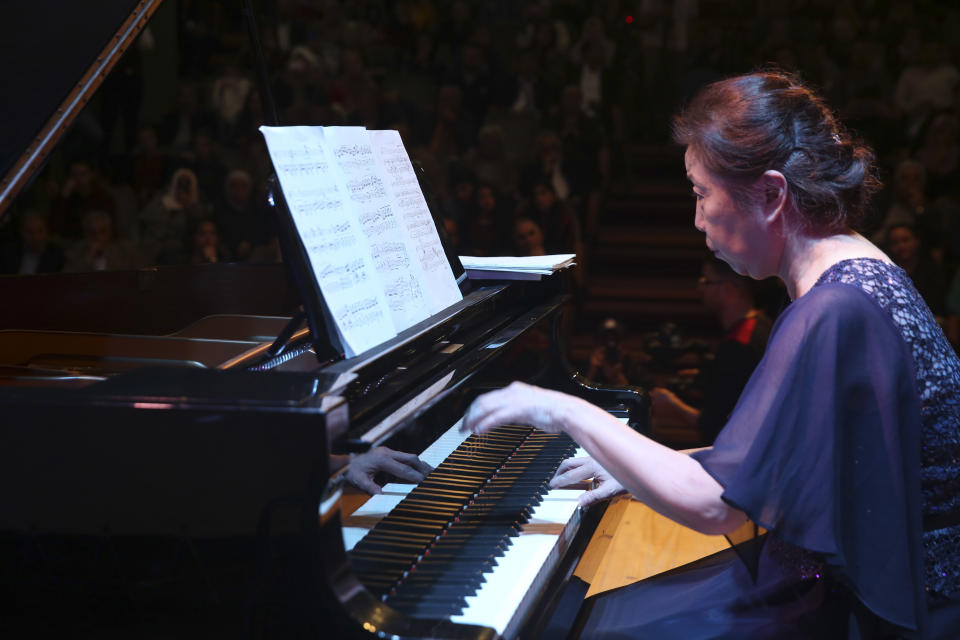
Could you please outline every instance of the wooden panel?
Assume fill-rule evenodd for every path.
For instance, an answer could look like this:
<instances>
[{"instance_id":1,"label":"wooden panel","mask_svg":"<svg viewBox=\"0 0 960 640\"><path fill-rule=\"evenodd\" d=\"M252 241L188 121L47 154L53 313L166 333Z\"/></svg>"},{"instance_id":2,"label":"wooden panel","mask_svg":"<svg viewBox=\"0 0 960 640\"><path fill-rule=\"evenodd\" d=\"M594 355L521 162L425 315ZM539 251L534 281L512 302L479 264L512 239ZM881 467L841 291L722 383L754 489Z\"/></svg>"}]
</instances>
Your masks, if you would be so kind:
<instances>
[{"instance_id":1,"label":"wooden panel","mask_svg":"<svg viewBox=\"0 0 960 640\"><path fill-rule=\"evenodd\" d=\"M720 551L730 546L725 537L701 534L661 516L642 503L628 498L621 498L609 506L574 574L591 585L586 597L636 582Z\"/></svg>"}]
</instances>

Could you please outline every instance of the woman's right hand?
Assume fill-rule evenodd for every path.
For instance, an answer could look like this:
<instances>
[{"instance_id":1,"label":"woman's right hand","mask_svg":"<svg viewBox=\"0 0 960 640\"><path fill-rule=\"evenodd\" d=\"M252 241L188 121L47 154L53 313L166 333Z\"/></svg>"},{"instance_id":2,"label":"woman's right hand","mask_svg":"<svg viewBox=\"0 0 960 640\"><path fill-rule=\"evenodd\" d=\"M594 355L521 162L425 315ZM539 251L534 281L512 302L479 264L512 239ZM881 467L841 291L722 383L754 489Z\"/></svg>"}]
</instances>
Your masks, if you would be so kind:
<instances>
[{"instance_id":1,"label":"woman's right hand","mask_svg":"<svg viewBox=\"0 0 960 640\"><path fill-rule=\"evenodd\" d=\"M562 462L550 484L550 488L559 488L583 482L587 480L593 480L593 488L580 496L577 502L583 507L627 493L623 486L595 461L589 457L580 457L578 458L568 458Z\"/></svg>"},{"instance_id":2,"label":"woman's right hand","mask_svg":"<svg viewBox=\"0 0 960 640\"><path fill-rule=\"evenodd\" d=\"M532 426L549 433L557 433L563 430L564 408L570 397L558 392L519 382L514 382L507 387L484 394L475 399L466 412L461 427L461 431L476 433L485 433L498 426L509 424L519 424Z\"/></svg>"}]
</instances>

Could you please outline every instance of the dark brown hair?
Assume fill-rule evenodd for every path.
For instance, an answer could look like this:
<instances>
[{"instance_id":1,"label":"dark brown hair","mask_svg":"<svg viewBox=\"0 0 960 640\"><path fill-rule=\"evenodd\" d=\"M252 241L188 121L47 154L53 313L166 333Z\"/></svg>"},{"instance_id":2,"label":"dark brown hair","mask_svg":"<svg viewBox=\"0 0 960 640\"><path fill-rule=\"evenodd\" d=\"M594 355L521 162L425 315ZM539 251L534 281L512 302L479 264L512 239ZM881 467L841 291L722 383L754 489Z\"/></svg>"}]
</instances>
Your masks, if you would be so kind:
<instances>
[{"instance_id":1,"label":"dark brown hair","mask_svg":"<svg viewBox=\"0 0 960 640\"><path fill-rule=\"evenodd\" d=\"M705 168L725 182L738 197L751 197L750 186L768 170L776 170L783 174L788 184L788 196L805 221L807 229L822 232L833 232L857 225L864 215L871 195L880 187L871 150L845 130L822 99L793 76L779 71L766 71L731 78L707 85L673 121L674 141L694 149Z\"/></svg>"}]
</instances>

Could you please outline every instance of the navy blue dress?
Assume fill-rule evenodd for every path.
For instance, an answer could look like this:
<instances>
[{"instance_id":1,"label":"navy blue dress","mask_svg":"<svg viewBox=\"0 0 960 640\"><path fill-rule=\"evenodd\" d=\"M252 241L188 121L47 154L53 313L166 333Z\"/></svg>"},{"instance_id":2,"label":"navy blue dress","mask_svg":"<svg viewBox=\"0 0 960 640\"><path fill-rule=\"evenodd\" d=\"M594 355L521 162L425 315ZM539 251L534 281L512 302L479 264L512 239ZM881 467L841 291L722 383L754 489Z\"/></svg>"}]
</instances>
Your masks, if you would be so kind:
<instances>
[{"instance_id":1,"label":"navy blue dress","mask_svg":"<svg viewBox=\"0 0 960 640\"><path fill-rule=\"evenodd\" d=\"M723 499L770 533L745 536L736 547L672 571L596 597L581 638L778 638L889 637L960 638L960 363L904 271L875 259L844 260L827 270L809 292L790 305L774 326L767 350L712 448L693 455L724 488Z\"/></svg>"}]
</instances>

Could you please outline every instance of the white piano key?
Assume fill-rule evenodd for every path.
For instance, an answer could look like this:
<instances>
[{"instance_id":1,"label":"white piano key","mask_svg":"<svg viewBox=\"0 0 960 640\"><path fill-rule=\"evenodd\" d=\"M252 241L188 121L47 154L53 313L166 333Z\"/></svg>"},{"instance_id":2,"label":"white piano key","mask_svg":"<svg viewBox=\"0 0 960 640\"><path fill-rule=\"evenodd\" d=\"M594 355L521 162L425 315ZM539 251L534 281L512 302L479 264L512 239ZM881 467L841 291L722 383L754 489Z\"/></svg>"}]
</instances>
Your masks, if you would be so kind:
<instances>
[{"instance_id":1,"label":"white piano key","mask_svg":"<svg viewBox=\"0 0 960 640\"><path fill-rule=\"evenodd\" d=\"M406 493L395 492L387 493L385 493L373 496L357 509L351 516L382 517L386 515L402 501L406 497ZM415 485L410 485L411 489Z\"/></svg>"},{"instance_id":2,"label":"white piano key","mask_svg":"<svg viewBox=\"0 0 960 640\"><path fill-rule=\"evenodd\" d=\"M365 527L360 527L344 526L342 529L342 536L345 550L350 552L356 545L369 531L369 529Z\"/></svg>"},{"instance_id":3,"label":"white piano key","mask_svg":"<svg viewBox=\"0 0 960 640\"><path fill-rule=\"evenodd\" d=\"M462 419L457 422L435 441L422 452L419 455L420 459L433 467L437 466L445 460L470 434L461 432L460 427L462 423Z\"/></svg>"},{"instance_id":4,"label":"white piano key","mask_svg":"<svg viewBox=\"0 0 960 640\"><path fill-rule=\"evenodd\" d=\"M475 595L467 598L467 608L461 615L451 617L452 622L492 627L501 635L513 635L526 612L524 601L536 595L538 584L548 578L566 545L573 536L579 523L578 499L584 490L554 489L545 494L541 503L532 512L527 528L538 529L545 523L563 526L563 533L533 533L522 530L521 535L511 539L512 544L497 562L498 566L486 576L486 581Z\"/></svg>"},{"instance_id":5,"label":"white piano key","mask_svg":"<svg viewBox=\"0 0 960 640\"><path fill-rule=\"evenodd\" d=\"M476 595L467 598L468 608L459 616L452 617L450 621L493 627L500 635L515 634L517 626L522 623L527 609L523 601L536 596L538 585L548 579L579 524L578 498L585 491L574 489L555 489L547 492L532 513L527 526L512 542L493 572L486 575L486 581ZM458 421L419 455L420 459L434 467L443 462L470 434L459 432L462 421ZM385 516L415 485L390 483L382 488L383 494L373 497L354 513L363 516ZM344 527L344 546L350 550L370 530L357 527ZM583 457L589 454L579 446L572 457ZM549 529L562 529L562 533L544 531L544 524Z\"/></svg>"}]
</instances>

